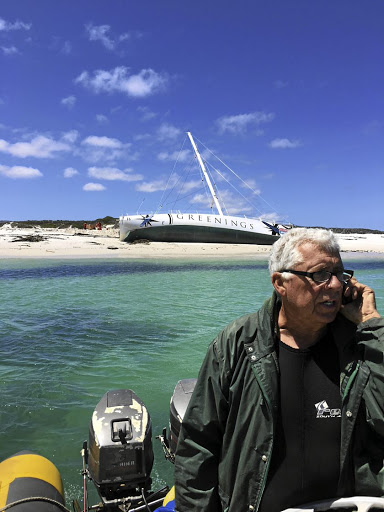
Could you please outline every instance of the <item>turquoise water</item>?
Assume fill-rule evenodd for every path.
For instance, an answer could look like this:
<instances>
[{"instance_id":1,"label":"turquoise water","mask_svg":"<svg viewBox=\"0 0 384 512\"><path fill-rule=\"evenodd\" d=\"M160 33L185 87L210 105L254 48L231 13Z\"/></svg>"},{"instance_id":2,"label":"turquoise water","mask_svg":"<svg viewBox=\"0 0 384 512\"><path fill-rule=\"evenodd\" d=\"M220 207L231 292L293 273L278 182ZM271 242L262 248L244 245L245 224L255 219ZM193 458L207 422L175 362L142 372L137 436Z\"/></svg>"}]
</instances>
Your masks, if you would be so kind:
<instances>
[{"instance_id":1,"label":"turquoise water","mask_svg":"<svg viewBox=\"0 0 384 512\"><path fill-rule=\"evenodd\" d=\"M266 261L180 261L156 262L145 260L107 260L3 260L0 264L0 362L1 368L0 391L0 460L26 448L49 458L60 470L68 499L82 498L81 455L82 441L88 438L88 425L94 408L105 392L112 389L132 388L145 403L151 415L154 438L168 425L170 397L178 380L196 376L208 345L217 332L234 318L257 309L271 293ZM345 260L346 267L355 269L357 278L375 289L379 311L384 314L384 260L370 256ZM172 465L164 459L159 442L154 439L155 463L152 476L155 487L172 483Z\"/></svg>"}]
</instances>

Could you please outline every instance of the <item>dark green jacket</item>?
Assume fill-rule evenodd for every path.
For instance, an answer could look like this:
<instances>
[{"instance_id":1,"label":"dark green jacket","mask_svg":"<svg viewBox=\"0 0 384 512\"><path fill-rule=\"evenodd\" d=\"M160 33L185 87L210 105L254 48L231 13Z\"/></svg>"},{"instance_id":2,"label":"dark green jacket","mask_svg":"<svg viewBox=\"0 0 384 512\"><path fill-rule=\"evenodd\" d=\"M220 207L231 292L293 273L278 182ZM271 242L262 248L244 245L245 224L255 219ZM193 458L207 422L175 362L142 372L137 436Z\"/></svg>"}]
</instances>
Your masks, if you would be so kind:
<instances>
[{"instance_id":1,"label":"dark green jacket","mask_svg":"<svg viewBox=\"0 0 384 512\"><path fill-rule=\"evenodd\" d=\"M278 364L275 349L277 314L280 306L278 297L274 294L259 311L236 320L224 329L211 344L201 369L198 380L182 424L175 466L176 510L180 512L238 512L257 511L265 486L273 447L278 405ZM342 432L341 436L339 496L362 495L384 496L384 365L383 361L384 339L384 319L373 319L356 326L339 315L330 326L340 354L340 387L342 399Z\"/></svg>"}]
</instances>

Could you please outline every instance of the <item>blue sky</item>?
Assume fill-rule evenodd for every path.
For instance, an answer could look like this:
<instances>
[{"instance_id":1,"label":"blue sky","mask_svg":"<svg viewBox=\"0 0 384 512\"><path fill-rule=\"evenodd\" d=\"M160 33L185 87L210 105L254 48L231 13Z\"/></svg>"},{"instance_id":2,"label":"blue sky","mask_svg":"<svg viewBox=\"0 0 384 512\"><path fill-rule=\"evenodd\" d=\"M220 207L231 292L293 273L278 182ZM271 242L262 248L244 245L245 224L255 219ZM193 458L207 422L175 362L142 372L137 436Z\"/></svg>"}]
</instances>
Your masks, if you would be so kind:
<instances>
[{"instance_id":1,"label":"blue sky","mask_svg":"<svg viewBox=\"0 0 384 512\"><path fill-rule=\"evenodd\" d=\"M0 220L54 219L89 219L133 213L150 213L157 210L177 154L178 165L191 156L184 132L189 130L265 198L264 213L298 225L384 229L383 193L384 189L384 0L255 0L251 1L119 0L7 0L0 4ZM182 210L203 211L205 207L197 190L192 194L196 178L188 181L191 191ZM225 197L231 213L248 213L242 198L235 200L232 190Z\"/></svg>"}]
</instances>

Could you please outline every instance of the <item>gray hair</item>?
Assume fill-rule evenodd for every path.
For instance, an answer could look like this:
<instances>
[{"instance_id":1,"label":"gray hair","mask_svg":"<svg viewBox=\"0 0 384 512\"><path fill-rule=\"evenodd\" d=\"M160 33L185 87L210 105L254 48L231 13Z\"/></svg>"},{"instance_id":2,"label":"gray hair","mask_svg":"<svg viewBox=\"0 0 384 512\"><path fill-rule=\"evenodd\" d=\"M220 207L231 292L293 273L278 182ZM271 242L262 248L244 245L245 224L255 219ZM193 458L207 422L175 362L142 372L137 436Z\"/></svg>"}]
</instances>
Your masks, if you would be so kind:
<instances>
[{"instance_id":1,"label":"gray hair","mask_svg":"<svg viewBox=\"0 0 384 512\"><path fill-rule=\"evenodd\" d=\"M293 228L283 235L273 244L269 259L269 270L271 277L274 272L278 272L284 269L294 268L297 265L303 262L303 258L298 248L305 243L312 243L324 251L331 254L338 254L340 251L340 247L333 232L329 230L317 228Z\"/></svg>"}]
</instances>

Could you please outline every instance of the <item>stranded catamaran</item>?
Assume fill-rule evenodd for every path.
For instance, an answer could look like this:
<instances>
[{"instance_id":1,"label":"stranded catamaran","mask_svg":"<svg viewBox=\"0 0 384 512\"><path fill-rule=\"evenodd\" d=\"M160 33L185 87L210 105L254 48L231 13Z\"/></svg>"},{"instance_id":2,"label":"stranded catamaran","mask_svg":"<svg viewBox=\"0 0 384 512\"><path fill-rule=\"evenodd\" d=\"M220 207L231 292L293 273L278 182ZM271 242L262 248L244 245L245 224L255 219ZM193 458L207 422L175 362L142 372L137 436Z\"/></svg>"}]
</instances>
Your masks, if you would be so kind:
<instances>
[{"instance_id":1,"label":"stranded catamaran","mask_svg":"<svg viewBox=\"0 0 384 512\"><path fill-rule=\"evenodd\" d=\"M208 187L212 201L212 213L157 213L150 215L129 215L121 216L119 221L120 235L120 240L129 242L142 239L163 242L192 242L215 243L255 244L270 245L274 243L280 235L286 232L288 227L277 223L265 220L261 217L253 218L225 215L201 155L198 150L191 133L187 132L190 141L201 170L202 178ZM217 212L213 213L213 204Z\"/></svg>"}]
</instances>

